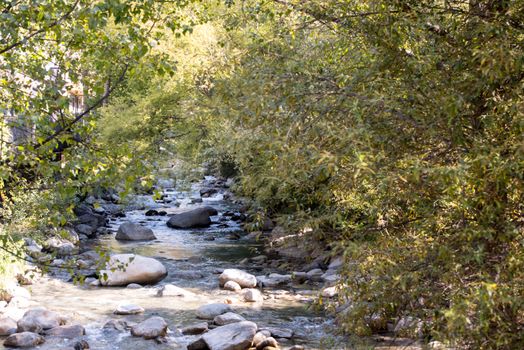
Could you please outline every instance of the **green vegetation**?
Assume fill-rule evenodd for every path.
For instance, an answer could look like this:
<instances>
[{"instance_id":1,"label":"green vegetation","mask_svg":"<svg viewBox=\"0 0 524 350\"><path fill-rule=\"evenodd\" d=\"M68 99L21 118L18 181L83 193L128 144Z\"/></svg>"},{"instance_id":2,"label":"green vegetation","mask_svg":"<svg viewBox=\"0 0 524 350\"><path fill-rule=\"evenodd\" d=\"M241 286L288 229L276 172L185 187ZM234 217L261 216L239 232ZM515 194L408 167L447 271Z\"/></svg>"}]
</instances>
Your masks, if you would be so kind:
<instances>
[{"instance_id":1,"label":"green vegetation","mask_svg":"<svg viewBox=\"0 0 524 350\"><path fill-rule=\"evenodd\" d=\"M102 8L86 2L61 24L51 25L69 11L69 2L49 1L52 10L44 15L32 8L0 26L1 37L15 43L41 28L46 37L72 43L67 55L50 54L61 57L66 65L86 74L70 76L84 85L93 106L105 99L104 85L120 82L107 103L76 124L74 114L51 122L49 116L63 110L65 102L55 96L62 89L44 85L36 96L25 97L12 87L20 84L1 75L2 106L31 115L36 134L31 141L18 145L16 155L6 153L3 139L0 175L3 207L34 184L47 186L45 193L86 194L92 186L126 182L131 188L135 178L146 175L160 155L198 163L211 160L230 175L237 174L239 191L291 232L303 232L304 250L313 255L327 246L333 255L343 255L346 262L342 278L342 298L351 304L341 316L345 331L364 335L380 330L388 319L410 316L423 321L421 334L463 349L518 349L524 347L524 198L524 0L470 0L256 1L164 5L159 1L107 1ZM0 48L2 70L28 71L39 81L43 79L41 51L65 50L42 39L40 44ZM50 156L59 142L69 142L59 161ZM31 28L27 18L38 19L39 27ZM165 23L149 30L148 23ZM73 141L78 132L83 142Z\"/></svg>"}]
</instances>

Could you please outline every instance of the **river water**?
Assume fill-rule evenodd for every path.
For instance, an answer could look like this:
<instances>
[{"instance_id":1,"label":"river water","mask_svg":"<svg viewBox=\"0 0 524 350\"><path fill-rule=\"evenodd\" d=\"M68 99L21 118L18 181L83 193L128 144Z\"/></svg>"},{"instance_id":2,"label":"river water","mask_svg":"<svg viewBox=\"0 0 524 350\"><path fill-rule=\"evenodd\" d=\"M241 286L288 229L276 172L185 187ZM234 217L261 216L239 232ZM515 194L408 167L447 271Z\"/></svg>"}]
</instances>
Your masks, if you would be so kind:
<instances>
[{"instance_id":1,"label":"river water","mask_svg":"<svg viewBox=\"0 0 524 350\"><path fill-rule=\"evenodd\" d=\"M92 287L75 285L68 281L68 274L56 270L41 278L30 287L33 305L43 306L66 316L70 319L70 324L82 324L86 329L85 339L92 349L183 349L198 336L183 336L178 329L198 322L194 312L199 306L213 302L224 302L229 299L235 312L263 327L270 326L292 329L295 335L292 340L278 339L283 349L296 344L304 345L308 349L345 349L344 341L332 335L335 327L331 319L312 310L310 301L313 291L299 289L265 290L266 300L261 304L243 302L241 296L236 293L219 289L218 274L224 268L240 268L256 275L280 271L262 266L238 265L241 259L262 254L261 246L255 242L229 239L232 233L241 231L241 225L222 216L225 211L238 210L237 205L227 200L219 192L210 198L203 198L203 202L193 204L191 198L195 197L199 190L198 184L187 191L163 190L166 197L174 202L159 205L149 196L138 197L148 209L154 208L164 210L171 214L208 204L218 210L219 215L212 218L214 224L207 229L189 230L170 229L166 225L169 216L146 217L144 209L128 211L125 218L111 220L110 226L114 232L122 222L129 221L142 224L154 230L157 240L145 242L123 242L115 240L113 235L105 235L89 242L90 248L96 247L116 253L133 253L156 258L168 268L168 276L156 285L137 289L114 287ZM153 315L159 315L167 321L170 330L166 342L162 343L131 336L129 331L104 330L103 325L110 319L123 319L133 322L139 322ZM194 293L192 297L155 297L157 287L168 283L184 288ZM144 314L130 316L119 316L112 313L121 302L136 304L146 309ZM70 349L76 340L61 340L49 338L38 349Z\"/></svg>"}]
</instances>

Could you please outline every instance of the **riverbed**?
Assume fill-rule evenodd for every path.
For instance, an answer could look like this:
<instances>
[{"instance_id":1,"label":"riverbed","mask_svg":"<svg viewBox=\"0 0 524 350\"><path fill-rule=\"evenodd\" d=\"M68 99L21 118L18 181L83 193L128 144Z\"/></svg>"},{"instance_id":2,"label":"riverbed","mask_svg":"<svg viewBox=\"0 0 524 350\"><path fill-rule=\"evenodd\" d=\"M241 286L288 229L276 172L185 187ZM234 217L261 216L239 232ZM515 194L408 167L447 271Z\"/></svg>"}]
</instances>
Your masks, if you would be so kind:
<instances>
[{"instance_id":1,"label":"riverbed","mask_svg":"<svg viewBox=\"0 0 524 350\"><path fill-rule=\"evenodd\" d=\"M263 303L244 302L240 294L220 289L218 282L218 274L225 268L238 268L258 276L281 272L262 264L239 264L243 259L263 255L262 244L238 238L245 235L240 222L224 216L224 212L238 212L239 205L225 198L226 190L221 190L207 198L201 198L199 192L202 185L200 182L184 192L170 187L163 189L163 199L160 203L149 196L136 197L135 202L141 203L140 208L126 211L124 218L112 218L109 224L111 232L115 232L122 223L127 221L141 224L152 229L157 240L144 242L124 242L115 240L114 234L103 235L84 243L82 250L98 249L114 253L133 253L157 259L167 267L168 276L156 285L133 289L122 287L104 287L72 284L68 273L56 269L36 281L30 288L32 295L31 303L60 313L68 317L71 324L82 324L86 330L85 339L93 349L184 349L199 336L183 336L180 331L182 327L197 323L195 311L199 306L209 303L230 303L234 311L261 327L271 326L293 330L292 339L278 339L283 350L295 344L303 345L307 349L345 349L344 340L335 336L336 326L331 318L315 310L312 306L313 295L318 292L307 288L289 286L282 288L265 289ZM102 329L108 320L123 319L129 322L139 322L154 315L162 316L169 326L168 336L161 342L131 336L130 332ZM204 229L173 229L166 226L169 215L195 208L201 206L211 206L218 210L218 215L212 217L213 225ZM180 297L156 297L158 288L166 284L173 284L192 292L192 296ZM142 315L120 316L112 314L116 307L123 302L139 305L146 310ZM74 341L48 338L38 349L70 349ZM166 210L167 216L145 216L146 209Z\"/></svg>"}]
</instances>

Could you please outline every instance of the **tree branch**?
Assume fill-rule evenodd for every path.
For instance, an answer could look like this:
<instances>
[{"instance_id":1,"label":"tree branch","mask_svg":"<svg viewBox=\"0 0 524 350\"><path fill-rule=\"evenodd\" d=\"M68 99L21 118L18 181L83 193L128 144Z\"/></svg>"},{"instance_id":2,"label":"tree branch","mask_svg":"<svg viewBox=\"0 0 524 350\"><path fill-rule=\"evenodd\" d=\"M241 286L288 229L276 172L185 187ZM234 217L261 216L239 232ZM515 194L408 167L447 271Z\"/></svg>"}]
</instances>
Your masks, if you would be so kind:
<instances>
[{"instance_id":1,"label":"tree branch","mask_svg":"<svg viewBox=\"0 0 524 350\"><path fill-rule=\"evenodd\" d=\"M40 34L55 26L60 24L62 22L72 14L78 4L80 0L76 0L69 11L59 18L40 29L32 33L25 37L21 40L13 43L7 46L0 50L0 54L3 54L8 51L21 45L29 40L35 36Z\"/></svg>"},{"instance_id":2,"label":"tree branch","mask_svg":"<svg viewBox=\"0 0 524 350\"><path fill-rule=\"evenodd\" d=\"M34 149L37 149L53 140L63 133L64 131L69 130L72 126L80 121L92 111L103 104L104 102L114 90L123 80L130 64L126 64L123 70L115 84L108 89L106 91L102 97L76 117L64 127L59 129L40 143L34 145Z\"/></svg>"}]
</instances>

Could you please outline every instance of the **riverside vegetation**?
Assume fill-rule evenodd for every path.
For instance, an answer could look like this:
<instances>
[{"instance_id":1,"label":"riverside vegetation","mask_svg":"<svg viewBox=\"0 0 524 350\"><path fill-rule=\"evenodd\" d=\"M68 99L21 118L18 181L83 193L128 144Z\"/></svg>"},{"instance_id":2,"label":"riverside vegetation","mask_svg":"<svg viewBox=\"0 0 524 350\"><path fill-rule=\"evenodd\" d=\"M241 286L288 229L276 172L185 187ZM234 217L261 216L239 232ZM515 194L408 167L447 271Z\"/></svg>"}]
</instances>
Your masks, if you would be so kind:
<instances>
[{"instance_id":1,"label":"riverside vegetation","mask_svg":"<svg viewBox=\"0 0 524 350\"><path fill-rule=\"evenodd\" d=\"M13 255L23 256L22 237L45 239L51 234L61 235L74 217L73 208L90 195L117 187L120 196L151 189L155 170L167 160L177 159L178 176L188 178L204 162L222 177L235 177L234 193L249 199L249 220L245 227L255 232L272 220L279 226L271 238L279 243L280 255L326 262L334 256L342 259L340 278L337 282L338 298L318 301L320 306L337 313L344 333L364 336L386 331L389 320L407 320L406 336L438 341L458 349L518 349L524 347L524 230L523 226L524 120L524 0L361 0L282 0L209 2L41 0L1 3L0 44L0 108L4 111L0 143L0 191L4 274L16 268L10 263ZM82 97L80 111L71 109L71 96ZM50 78L50 61L60 71Z\"/></svg>"}]
</instances>

